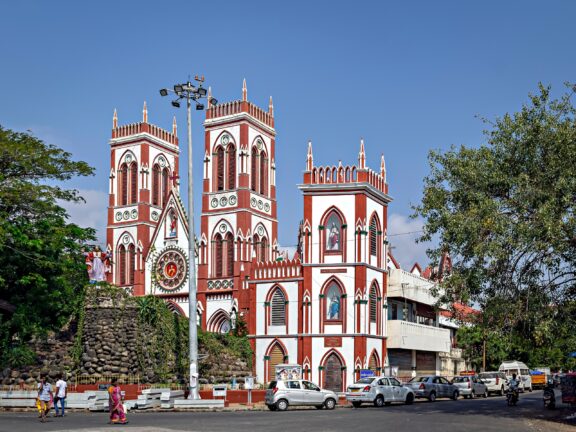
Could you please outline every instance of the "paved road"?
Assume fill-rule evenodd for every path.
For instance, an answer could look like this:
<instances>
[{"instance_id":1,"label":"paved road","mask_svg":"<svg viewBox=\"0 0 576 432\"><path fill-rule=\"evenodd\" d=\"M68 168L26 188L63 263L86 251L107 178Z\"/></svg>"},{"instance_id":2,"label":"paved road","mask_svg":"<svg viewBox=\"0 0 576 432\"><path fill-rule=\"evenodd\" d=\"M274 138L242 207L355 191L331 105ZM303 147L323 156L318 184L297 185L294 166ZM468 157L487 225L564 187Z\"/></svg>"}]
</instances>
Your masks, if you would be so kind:
<instances>
[{"instance_id":1,"label":"paved road","mask_svg":"<svg viewBox=\"0 0 576 432\"><path fill-rule=\"evenodd\" d=\"M55 418L44 424L40 424L33 413L0 413L0 432L67 431L102 431L109 430L134 432L139 431L268 431L272 430L301 432L308 431L375 431L384 430L396 432L409 431L450 432L478 430L488 432L494 431L521 432L542 430L542 424L533 419L548 417L556 414L543 410L540 391L529 394L523 394L518 407L507 407L504 397L469 400L439 400L433 403L419 401L410 407L401 405L378 408L365 406L359 409L341 408L332 411L309 409L292 409L286 412L255 411L176 413L133 413L129 415L130 424L126 426L107 426L107 413L72 413L63 419Z\"/></svg>"}]
</instances>

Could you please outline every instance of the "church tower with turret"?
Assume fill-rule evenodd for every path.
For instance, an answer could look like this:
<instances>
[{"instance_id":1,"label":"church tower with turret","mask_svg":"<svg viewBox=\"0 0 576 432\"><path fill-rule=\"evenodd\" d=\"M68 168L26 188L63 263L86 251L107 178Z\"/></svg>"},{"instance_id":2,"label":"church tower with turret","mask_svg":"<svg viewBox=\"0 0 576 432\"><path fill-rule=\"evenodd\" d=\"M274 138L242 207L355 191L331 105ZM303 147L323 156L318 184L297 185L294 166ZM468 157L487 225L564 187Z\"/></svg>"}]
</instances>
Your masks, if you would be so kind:
<instances>
[{"instance_id":1,"label":"church tower with turret","mask_svg":"<svg viewBox=\"0 0 576 432\"><path fill-rule=\"evenodd\" d=\"M248 280L253 262L273 261L277 258L278 234L275 171L275 138L273 102L271 97L267 111L260 108L248 100L247 86L244 79L241 99L212 106L206 111L205 128L205 149L201 224L198 253L198 305L202 326L209 331L226 332L239 316L247 321L255 319L255 311L250 311Z\"/></svg>"}]
</instances>

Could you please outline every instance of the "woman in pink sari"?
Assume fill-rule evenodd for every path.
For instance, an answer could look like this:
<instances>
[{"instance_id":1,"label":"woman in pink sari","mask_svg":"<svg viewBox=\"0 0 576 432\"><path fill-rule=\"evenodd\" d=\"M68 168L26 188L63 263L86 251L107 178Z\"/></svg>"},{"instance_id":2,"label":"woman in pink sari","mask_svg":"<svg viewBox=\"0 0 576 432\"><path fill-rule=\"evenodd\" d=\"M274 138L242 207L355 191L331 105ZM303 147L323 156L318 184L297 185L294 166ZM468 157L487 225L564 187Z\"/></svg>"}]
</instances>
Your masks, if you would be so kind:
<instances>
[{"instance_id":1,"label":"woman in pink sari","mask_svg":"<svg viewBox=\"0 0 576 432\"><path fill-rule=\"evenodd\" d=\"M118 384L117 378L114 378L111 383L111 385L108 390L109 394L110 424L124 424L128 423L125 413L123 405L123 400L121 390Z\"/></svg>"}]
</instances>

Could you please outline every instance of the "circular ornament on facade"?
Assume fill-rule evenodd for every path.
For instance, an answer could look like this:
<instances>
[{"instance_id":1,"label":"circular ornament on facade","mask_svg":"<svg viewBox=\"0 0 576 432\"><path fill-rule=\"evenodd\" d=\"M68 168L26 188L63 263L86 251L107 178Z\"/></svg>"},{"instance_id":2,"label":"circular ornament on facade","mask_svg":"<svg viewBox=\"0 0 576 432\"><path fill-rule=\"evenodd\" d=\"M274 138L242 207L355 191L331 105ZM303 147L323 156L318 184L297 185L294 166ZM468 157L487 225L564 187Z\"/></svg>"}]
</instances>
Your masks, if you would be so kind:
<instances>
[{"instance_id":1,"label":"circular ornament on facade","mask_svg":"<svg viewBox=\"0 0 576 432\"><path fill-rule=\"evenodd\" d=\"M131 154L127 154L125 158L126 163L128 163L129 164L132 160L132 156Z\"/></svg>"},{"instance_id":2,"label":"circular ornament on facade","mask_svg":"<svg viewBox=\"0 0 576 432\"><path fill-rule=\"evenodd\" d=\"M128 244L130 241L130 237L127 235L125 235L122 240L124 244Z\"/></svg>"},{"instance_id":3,"label":"circular ornament on facade","mask_svg":"<svg viewBox=\"0 0 576 432\"><path fill-rule=\"evenodd\" d=\"M228 201L226 197L222 197L220 200L220 205L223 207L227 205Z\"/></svg>"},{"instance_id":4,"label":"circular ornament on facade","mask_svg":"<svg viewBox=\"0 0 576 432\"><path fill-rule=\"evenodd\" d=\"M263 144L262 140L259 139L257 142L257 146L258 150L262 150L263 146Z\"/></svg>"},{"instance_id":5,"label":"circular ornament on facade","mask_svg":"<svg viewBox=\"0 0 576 432\"><path fill-rule=\"evenodd\" d=\"M258 203L258 209L262 210L263 208L263 201L259 200Z\"/></svg>"},{"instance_id":6,"label":"circular ornament on facade","mask_svg":"<svg viewBox=\"0 0 576 432\"><path fill-rule=\"evenodd\" d=\"M251 207L256 207L257 203L257 202L256 198L251 198L250 205L251 203Z\"/></svg>"},{"instance_id":7,"label":"circular ornament on facade","mask_svg":"<svg viewBox=\"0 0 576 432\"><path fill-rule=\"evenodd\" d=\"M157 221L159 218L159 214L157 212L153 211L151 214L151 219L155 221Z\"/></svg>"},{"instance_id":8,"label":"circular ornament on facade","mask_svg":"<svg viewBox=\"0 0 576 432\"><path fill-rule=\"evenodd\" d=\"M227 135L223 135L221 139L221 143L224 145L227 145L229 143L230 137Z\"/></svg>"},{"instance_id":9,"label":"circular ornament on facade","mask_svg":"<svg viewBox=\"0 0 576 432\"><path fill-rule=\"evenodd\" d=\"M237 201L237 199L235 195L233 195L229 197L229 204L232 205L236 205Z\"/></svg>"},{"instance_id":10,"label":"circular ornament on facade","mask_svg":"<svg viewBox=\"0 0 576 432\"><path fill-rule=\"evenodd\" d=\"M124 211L123 215L123 219L126 220L128 220L130 217L130 213L127 209L126 211Z\"/></svg>"},{"instance_id":11,"label":"circular ornament on facade","mask_svg":"<svg viewBox=\"0 0 576 432\"><path fill-rule=\"evenodd\" d=\"M264 210L267 212L271 211L270 210L270 205L269 203L265 203L264 206Z\"/></svg>"},{"instance_id":12,"label":"circular ornament on facade","mask_svg":"<svg viewBox=\"0 0 576 432\"><path fill-rule=\"evenodd\" d=\"M219 230L222 234L223 233L227 231L227 227L226 224L221 224L219 228Z\"/></svg>"},{"instance_id":13,"label":"circular ornament on facade","mask_svg":"<svg viewBox=\"0 0 576 432\"><path fill-rule=\"evenodd\" d=\"M158 161L160 166L163 167L166 165L166 160L162 157L160 157Z\"/></svg>"},{"instance_id":14,"label":"circular ornament on facade","mask_svg":"<svg viewBox=\"0 0 576 432\"><path fill-rule=\"evenodd\" d=\"M216 208L218 205L218 200L217 198L213 198L211 201L211 207Z\"/></svg>"},{"instance_id":15,"label":"circular ornament on facade","mask_svg":"<svg viewBox=\"0 0 576 432\"><path fill-rule=\"evenodd\" d=\"M121 221L122 219L122 214L121 212L117 212L115 216L116 221Z\"/></svg>"},{"instance_id":16,"label":"circular ornament on facade","mask_svg":"<svg viewBox=\"0 0 576 432\"><path fill-rule=\"evenodd\" d=\"M131 212L131 215L132 219L137 219L138 215L138 211L135 209L134 208Z\"/></svg>"},{"instance_id":17,"label":"circular ornament on facade","mask_svg":"<svg viewBox=\"0 0 576 432\"><path fill-rule=\"evenodd\" d=\"M261 226L260 225L257 229L258 234L261 236L264 234L264 228Z\"/></svg>"},{"instance_id":18,"label":"circular ornament on facade","mask_svg":"<svg viewBox=\"0 0 576 432\"><path fill-rule=\"evenodd\" d=\"M188 278L188 266L187 259L184 252L180 248L174 247L169 247L160 253L154 263L154 269L156 277L156 283L159 288L165 291L174 291L180 288Z\"/></svg>"}]
</instances>

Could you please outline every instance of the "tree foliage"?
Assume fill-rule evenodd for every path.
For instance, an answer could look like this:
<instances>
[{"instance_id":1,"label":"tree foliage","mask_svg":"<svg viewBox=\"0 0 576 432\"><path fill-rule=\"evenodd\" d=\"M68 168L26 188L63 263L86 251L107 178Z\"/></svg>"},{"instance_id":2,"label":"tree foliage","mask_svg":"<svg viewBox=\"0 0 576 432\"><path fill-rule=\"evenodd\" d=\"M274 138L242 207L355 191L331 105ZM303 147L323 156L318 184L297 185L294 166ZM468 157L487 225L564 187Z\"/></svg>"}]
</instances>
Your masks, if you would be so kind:
<instances>
[{"instance_id":1,"label":"tree foliage","mask_svg":"<svg viewBox=\"0 0 576 432\"><path fill-rule=\"evenodd\" d=\"M477 148L453 147L446 152L430 151L429 158L431 173L425 178L422 204L415 207L414 216L421 216L425 222L422 241L439 238L439 246L428 253L436 263L442 252L448 250L452 258L452 275L443 282L443 301L473 302L481 306L486 317L485 328L498 328L505 334L534 342L551 331L558 331L556 325L574 321L573 308L565 307L576 299L576 114L572 101L576 86L568 86L568 91L558 99L551 98L550 88L540 85L539 90L519 112L505 115L488 124L490 129L485 132L486 142Z\"/></svg>"},{"instance_id":2,"label":"tree foliage","mask_svg":"<svg viewBox=\"0 0 576 432\"><path fill-rule=\"evenodd\" d=\"M19 133L0 127L0 299L16 307L13 313L0 314L0 363L8 362L11 349L21 349L17 346L32 337L60 327L70 316L87 280L81 249L86 242L94 239L94 230L81 228L68 222L66 212L58 203L62 201L78 202L83 200L76 190L64 188L61 183L74 177L92 175L94 170L86 163L73 161L70 154L52 145L48 145L29 133Z\"/></svg>"}]
</instances>

